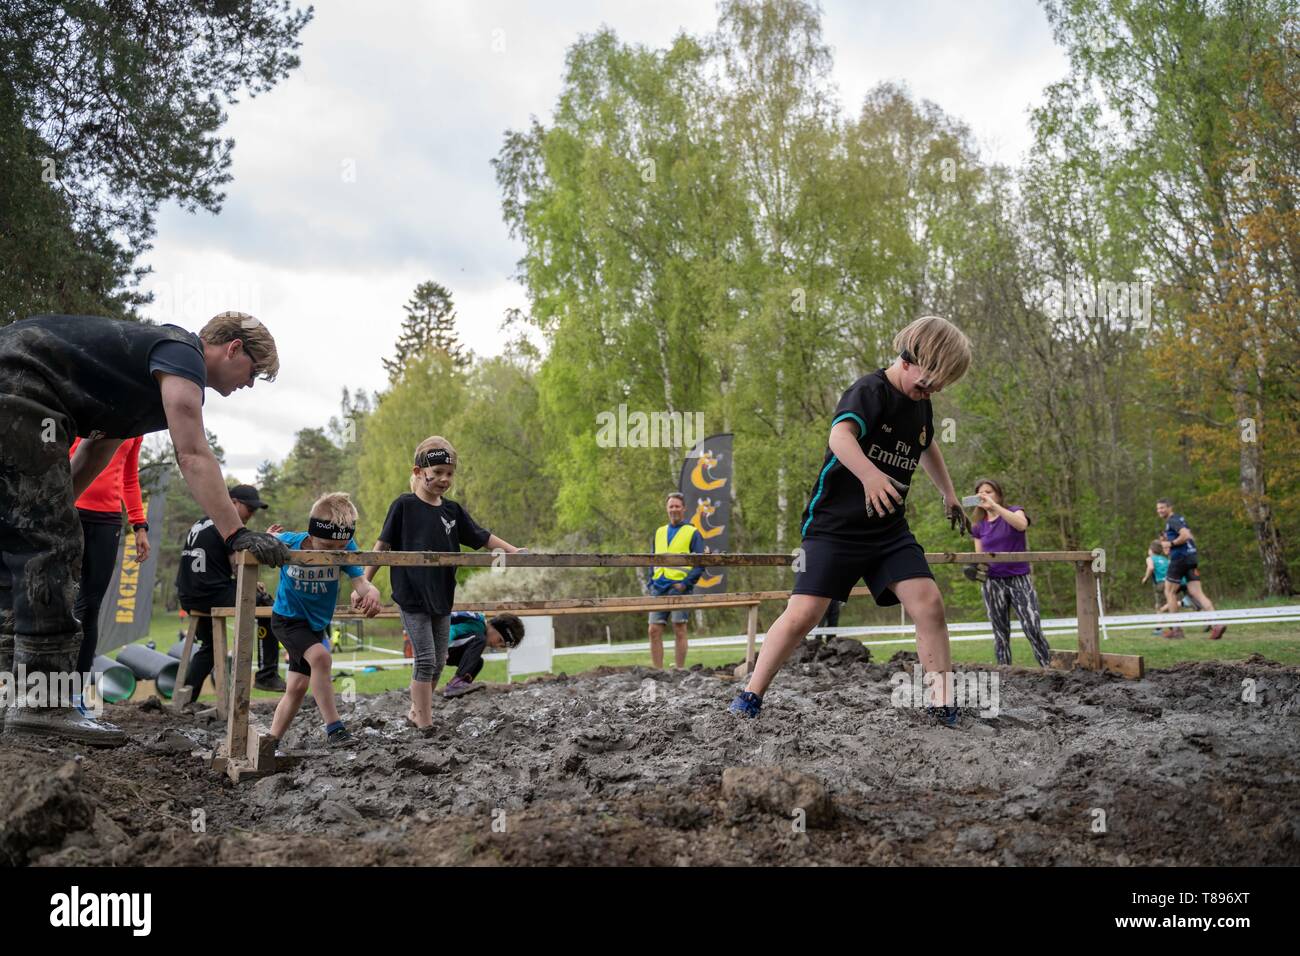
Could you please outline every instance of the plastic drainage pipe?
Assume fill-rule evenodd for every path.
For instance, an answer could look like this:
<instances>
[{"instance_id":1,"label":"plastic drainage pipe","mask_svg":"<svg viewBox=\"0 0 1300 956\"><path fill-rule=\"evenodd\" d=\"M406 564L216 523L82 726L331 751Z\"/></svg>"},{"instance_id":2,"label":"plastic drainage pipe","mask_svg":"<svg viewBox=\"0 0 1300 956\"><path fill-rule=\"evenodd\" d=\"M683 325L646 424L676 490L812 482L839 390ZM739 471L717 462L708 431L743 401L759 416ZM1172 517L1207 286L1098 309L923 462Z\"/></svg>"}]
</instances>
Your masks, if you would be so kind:
<instances>
[{"instance_id":1,"label":"plastic drainage pipe","mask_svg":"<svg viewBox=\"0 0 1300 956\"><path fill-rule=\"evenodd\" d=\"M100 655L93 660L93 672L97 675L96 680L100 695L104 701L114 703L129 699L135 691L137 680L131 669L106 656Z\"/></svg>"},{"instance_id":2,"label":"plastic drainage pipe","mask_svg":"<svg viewBox=\"0 0 1300 956\"><path fill-rule=\"evenodd\" d=\"M165 698L170 699L176 686L179 661L169 656L150 649L142 645L133 644L125 647L118 653L117 662L130 668L137 680L153 680L159 693Z\"/></svg>"},{"instance_id":3,"label":"plastic drainage pipe","mask_svg":"<svg viewBox=\"0 0 1300 956\"><path fill-rule=\"evenodd\" d=\"M176 643L168 650L167 655L177 660L181 660L184 646L184 639ZM193 650L197 650L199 645L196 640Z\"/></svg>"}]
</instances>

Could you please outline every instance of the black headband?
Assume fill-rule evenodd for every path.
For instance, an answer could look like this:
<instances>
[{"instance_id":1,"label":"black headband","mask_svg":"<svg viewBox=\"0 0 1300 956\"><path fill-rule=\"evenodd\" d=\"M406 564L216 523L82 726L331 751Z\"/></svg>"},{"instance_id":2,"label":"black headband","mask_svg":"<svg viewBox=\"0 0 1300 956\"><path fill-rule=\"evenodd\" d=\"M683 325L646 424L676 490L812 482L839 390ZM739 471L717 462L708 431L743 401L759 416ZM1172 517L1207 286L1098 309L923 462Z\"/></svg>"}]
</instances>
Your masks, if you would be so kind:
<instances>
[{"instance_id":1,"label":"black headband","mask_svg":"<svg viewBox=\"0 0 1300 956\"><path fill-rule=\"evenodd\" d=\"M355 530L354 526L337 524L314 517L309 517L309 534L313 537L329 540L342 541L347 541L352 539Z\"/></svg>"},{"instance_id":2,"label":"black headband","mask_svg":"<svg viewBox=\"0 0 1300 956\"><path fill-rule=\"evenodd\" d=\"M421 467L432 467L438 465L454 465L454 459L452 453L446 449L440 448L435 448L427 451L422 455L417 463Z\"/></svg>"}]
</instances>

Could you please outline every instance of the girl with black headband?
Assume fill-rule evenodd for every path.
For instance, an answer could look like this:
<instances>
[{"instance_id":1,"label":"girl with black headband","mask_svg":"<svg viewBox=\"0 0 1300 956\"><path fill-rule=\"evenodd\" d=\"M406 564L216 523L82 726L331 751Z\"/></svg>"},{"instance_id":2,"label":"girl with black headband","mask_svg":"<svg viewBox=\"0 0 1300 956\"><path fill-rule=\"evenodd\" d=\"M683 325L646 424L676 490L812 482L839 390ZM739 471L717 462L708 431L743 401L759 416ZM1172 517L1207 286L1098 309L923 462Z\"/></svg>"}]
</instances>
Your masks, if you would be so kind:
<instances>
[{"instance_id":1,"label":"girl with black headband","mask_svg":"<svg viewBox=\"0 0 1300 956\"><path fill-rule=\"evenodd\" d=\"M511 553L523 551L479 526L461 505L445 497L453 482L458 461L454 447L442 436L430 436L416 447L410 479L410 491L392 502L374 550L459 552L462 546ZM408 719L423 732L432 730L432 694L448 658L450 618L455 596L456 568L394 566L390 570L393 600L397 604L415 656ZM365 569L365 578L372 581L379 568L373 565Z\"/></svg>"}]
</instances>

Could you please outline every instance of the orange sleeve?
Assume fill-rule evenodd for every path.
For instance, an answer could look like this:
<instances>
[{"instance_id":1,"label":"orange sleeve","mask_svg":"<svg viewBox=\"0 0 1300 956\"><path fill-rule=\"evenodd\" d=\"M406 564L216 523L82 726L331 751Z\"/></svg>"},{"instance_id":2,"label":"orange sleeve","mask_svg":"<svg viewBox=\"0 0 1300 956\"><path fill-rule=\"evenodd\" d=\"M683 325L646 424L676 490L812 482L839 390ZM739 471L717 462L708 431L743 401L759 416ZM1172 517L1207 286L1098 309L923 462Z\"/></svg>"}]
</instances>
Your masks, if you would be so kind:
<instances>
[{"instance_id":1,"label":"orange sleeve","mask_svg":"<svg viewBox=\"0 0 1300 956\"><path fill-rule=\"evenodd\" d=\"M129 522L133 525L146 522L139 479L139 458L143 437L137 435L131 442L123 463L123 499L127 512Z\"/></svg>"}]
</instances>

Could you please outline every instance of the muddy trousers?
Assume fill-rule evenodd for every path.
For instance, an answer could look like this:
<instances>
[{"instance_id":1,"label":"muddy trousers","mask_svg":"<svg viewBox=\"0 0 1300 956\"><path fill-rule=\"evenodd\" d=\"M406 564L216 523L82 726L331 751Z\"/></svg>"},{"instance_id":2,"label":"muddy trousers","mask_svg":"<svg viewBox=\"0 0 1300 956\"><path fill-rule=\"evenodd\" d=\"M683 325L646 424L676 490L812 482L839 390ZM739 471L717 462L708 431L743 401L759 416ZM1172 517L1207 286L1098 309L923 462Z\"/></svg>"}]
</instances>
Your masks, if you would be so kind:
<instances>
[{"instance_id":1,"label":"muddy trousers","mask_svg":"<svg viewBox=\"0 0 1300 956\"><path fill-rule=\"evenodd\" d=\"M1038 599L1028 574L1002 578L989 577L982 585L983 600L994 634L996 657L998 664L1008 665L1012 663L1010 636L1010 614L1013 607L1039 666L1048 667L1050 662L1050 649L1042 631Z\"/></svg>"},{"instance_id":2,"label":"muddy trousers","mask_svg":"<svg viewBox=\"0 0 1300 956\"><path fill-rule=\"evenodd\" d=\"M29 682L44 677L44 691L52 703L69 703L53 695L75 671L83 633L74 612L82 561L83 534L72 493L70 462L71 425L46 384L15 373L0 353L0 671L7 675L23 673Z\"/></svg>"},{"instance_id":3,"label":"muddy trousers","mask_svg":"<svg viewBox=\"0 0 1300 956\"><path fill-rule=\"evenodd\" d=\"M409 611L399 606L402 622L414 652L413 682L431 683L436 687L447 660L450 628L450 614L432 616L424 612Z\"/></svg>"}]
</instances>

